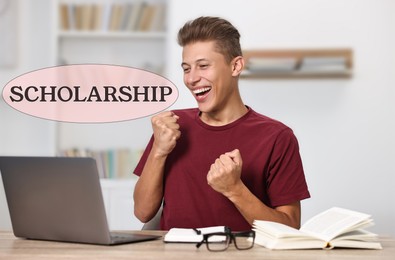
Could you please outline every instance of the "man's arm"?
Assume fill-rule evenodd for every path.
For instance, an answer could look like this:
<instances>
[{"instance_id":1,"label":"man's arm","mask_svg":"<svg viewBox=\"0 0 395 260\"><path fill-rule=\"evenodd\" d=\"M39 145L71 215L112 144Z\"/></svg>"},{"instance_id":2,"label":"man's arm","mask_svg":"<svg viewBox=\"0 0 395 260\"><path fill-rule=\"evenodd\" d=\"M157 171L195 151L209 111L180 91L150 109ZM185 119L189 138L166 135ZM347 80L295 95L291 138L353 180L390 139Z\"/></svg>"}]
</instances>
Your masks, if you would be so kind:
<instances>
[{"instance_id":1,"label":"man's arm","mask_svg":"<svg viewBox=\"0 0 395 260\"><path fill-rule=\"evenodd\" d=\"M291 204L277 207L273 209L267 206L256 197L244 184L241 179L242 159L239 150L235 150L221 155L211 166L207 176L208 184L215 190L221 193L233 202L243 216L251 226L255 219L279 222L296 228L300 227L301 210L299 200Z\"/></svg>"},{"instance_id":2,"label":"man's arm","mask_svg":"<svg viewBox=\"0 0 395 260\"><path fill-rule=\"evenodd\" d=\"M137 218L144 223L152 219L161 205L163 194L163 180L165 163L168 155L173 150L180 135L179 126L177 122L178 116L173 113L168 111L155 116L151 119L154 135L154 142L142 172L136 184L134 191L134 213Z\"/></svg>"},{"instance_id":3,"label":"man's arm","mask_svg":"<svg viewBox=\"0 0 395 260\"><path fill-rule=\"evenodd\" d=\"M280 206L273 209L267 206L263 203L253 194L249 190L240 180L241 186L233 191L229 192L226 196L232 201L241 213L251 226L254 220L264 220L278 222L299 229L300 227L300 220L301 216L300 201L295 202L291 204Z\"/></svg>"}]
</instances>

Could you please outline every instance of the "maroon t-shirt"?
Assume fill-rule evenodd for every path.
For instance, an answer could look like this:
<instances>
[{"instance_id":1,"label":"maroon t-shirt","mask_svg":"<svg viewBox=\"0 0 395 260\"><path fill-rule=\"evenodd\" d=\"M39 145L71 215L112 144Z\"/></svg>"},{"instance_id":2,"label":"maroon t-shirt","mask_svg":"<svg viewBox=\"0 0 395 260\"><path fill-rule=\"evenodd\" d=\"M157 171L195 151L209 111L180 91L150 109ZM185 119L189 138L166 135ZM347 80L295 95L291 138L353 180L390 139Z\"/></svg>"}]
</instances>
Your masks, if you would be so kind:
<instances>
[{"instance_id":1,"label":"maroon t-shirt","mask_svg":"<svg viewBox=\"0 0 395 260\"><path fill-rule=\"evenodd\" d=\"M305 199L310 197L299 152L298 142L291 129L280 122L259 114L251 109L242 117L228 125L220 126L210 126L200 120L198 109L174 110L179 117L181 136L175 148L168 157L165 165L163 214L161 220L161 228L167 230L174 227L185 228L197 228L209 226L223 225L228 226L233 230L248 230L252 228L231 201L221 194L212 189L207 183L206 177L211 165L220 155L239 148L243 163L241 178L243 182L256 197L269 207L274 207ZM141 174L153 142L153 136L134 172L137 176Z\"/></svg>"}]
</instances>

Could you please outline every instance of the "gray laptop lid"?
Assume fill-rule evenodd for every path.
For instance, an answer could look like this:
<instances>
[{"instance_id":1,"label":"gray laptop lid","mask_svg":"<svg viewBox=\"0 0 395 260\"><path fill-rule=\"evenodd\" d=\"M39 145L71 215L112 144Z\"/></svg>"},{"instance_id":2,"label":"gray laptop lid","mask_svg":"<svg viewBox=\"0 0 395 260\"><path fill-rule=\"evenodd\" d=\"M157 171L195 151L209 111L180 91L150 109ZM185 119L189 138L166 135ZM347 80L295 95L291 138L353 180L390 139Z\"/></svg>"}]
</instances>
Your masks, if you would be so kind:
<instances>
[{"instance_id":1,"label":"gray laptop lid","mask_svg":"<svg viewBox=\"0 0 395 260\"><path fill-rule=\"evenodd\" d=\"M95 160L91 158L47 157L0 157L0 168L11 219L14 235L18 237L34 239L76 242L98 244L113 244L114 242L111 237L108 227L100 183ZM120 243L143 241L156 238L159 236L140 236L136 235L129 239L122 238Z\"/></svg>"}]
</instances>

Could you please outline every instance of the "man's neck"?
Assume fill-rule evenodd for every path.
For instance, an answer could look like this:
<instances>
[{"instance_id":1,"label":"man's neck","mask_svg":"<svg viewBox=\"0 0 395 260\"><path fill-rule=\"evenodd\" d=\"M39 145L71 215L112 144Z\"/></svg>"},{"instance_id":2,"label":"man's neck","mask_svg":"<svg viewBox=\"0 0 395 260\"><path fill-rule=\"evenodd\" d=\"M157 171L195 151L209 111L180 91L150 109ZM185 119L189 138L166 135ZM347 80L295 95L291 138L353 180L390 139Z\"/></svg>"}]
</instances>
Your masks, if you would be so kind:
<instances>
[{"instance_id":1,"label":"man's neck","mask_svg":"<svg viewBox=\"0 0 395 260\"><path fill-rule=\"evenodd\" d=\"M235 121L243 116L248 112L248 109L241 101L238 105L229 107L230 108L219 111L207 112L209 113L202 112L200 116L201 120L205 123L212 126L221 126L229 124Z\"/></svg>"}]
</instances>

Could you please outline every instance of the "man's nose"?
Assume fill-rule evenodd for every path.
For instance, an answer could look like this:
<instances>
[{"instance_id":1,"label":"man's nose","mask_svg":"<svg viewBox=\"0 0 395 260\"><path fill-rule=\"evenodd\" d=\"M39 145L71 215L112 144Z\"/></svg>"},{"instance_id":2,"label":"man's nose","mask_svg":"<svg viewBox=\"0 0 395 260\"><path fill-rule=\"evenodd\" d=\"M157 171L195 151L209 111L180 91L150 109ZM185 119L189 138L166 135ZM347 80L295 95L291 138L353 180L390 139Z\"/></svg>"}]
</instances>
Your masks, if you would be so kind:
<instances>
[{"instance_id":1,"label":"man's nose","mask_svg":"<svg viewBox=\"0 0 395 260\"><path fill-rule=\"evenodd\" d=\"M193 85L200 80L200 76L198 72L194 69L191 69L189 73L187 75L187 83L191 85Z\"/></svg>"}]
</instances>

